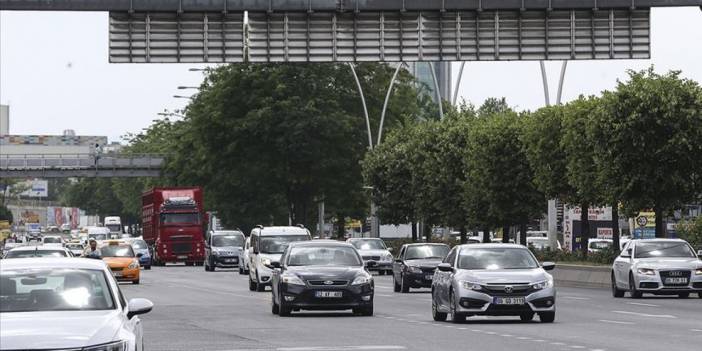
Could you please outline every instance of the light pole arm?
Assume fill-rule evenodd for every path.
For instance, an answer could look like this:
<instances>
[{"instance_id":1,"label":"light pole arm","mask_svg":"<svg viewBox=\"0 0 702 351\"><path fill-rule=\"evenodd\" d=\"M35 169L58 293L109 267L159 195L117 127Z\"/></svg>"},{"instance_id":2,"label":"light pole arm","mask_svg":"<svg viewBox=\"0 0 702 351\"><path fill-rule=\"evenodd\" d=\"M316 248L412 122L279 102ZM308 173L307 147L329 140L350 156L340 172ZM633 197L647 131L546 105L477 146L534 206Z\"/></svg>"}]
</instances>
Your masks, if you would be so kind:
<instances>
[{"instance_id":1,"label":"light pole arm","mask_svg":"<svg viewBox=\"0 0 702 351\"><path fill-rule=\"evenodd\" d=\"M442 99L438 82L434 66L431 62L428 62L428 63L434 84L436 92L437 100L439 108L439 113L440 119L443 119L443 114Z\"/></svg>"},{"instance_id":2,"label":"light pole arm","mask_svg":"<svg viewBox=\"0 0 702 351\"><path fill-rule=\"evenodd\" d=\"M360 94L362 105L366 123L367 131L368 135L369 149L373 149L372 134L368 112L364 95L360 81L354 67L353 63L348 63L351 70L355 80L359 94Z\"/></svg>"},{"instance_id":3,"label":"light pole arm","mask_svg":"<svg viewBox=\"0 0 702 351\"><path fill-rule=\"evenodd\" d=\"M384 123L385 115L390 96L397 76L401 68L402 68L403 62L400 62L397 67L391 79L388 90L386 95L381 114L380 124L379 125L378 136L376 145L379 145L381 141Z\"/></svg>"}]
</instances>

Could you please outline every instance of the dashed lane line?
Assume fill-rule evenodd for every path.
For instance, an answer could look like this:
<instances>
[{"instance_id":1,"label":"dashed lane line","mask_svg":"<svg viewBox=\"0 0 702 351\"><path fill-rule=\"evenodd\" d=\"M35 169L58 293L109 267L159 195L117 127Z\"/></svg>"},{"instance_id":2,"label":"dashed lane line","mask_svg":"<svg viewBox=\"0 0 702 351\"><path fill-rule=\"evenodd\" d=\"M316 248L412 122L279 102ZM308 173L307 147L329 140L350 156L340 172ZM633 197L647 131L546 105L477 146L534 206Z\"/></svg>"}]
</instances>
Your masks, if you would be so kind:
<instances>
[{"instance_id":1,"label":"dashed lane line","mask_svg":"<svg viewBox=\"0 0 702 351\"><path fill-rule=\"evenodd\" d=\"M613 324L617 324L632 325L637 323L632 322L620 321L610 320L606 320L600 319L602 320L597 320L600 322Z\"/></svg>"},{"instance_id":2,"label":"dashed lane line","mask_svg":"<svg viewBox=\"0 0 702 351\"><path fill-rule=\"evenodd\" d=\"M660 305L651 304L645 303L631 302L627 302L627 304L632 305L640 306L651 307L660 307Z\"/></svg>"},{"instance_id":3,"label":"dashed lane line","mask_svg":"<svg viewBox=\"0 0 702 351\"><path fill-rule=\"evenodd\" d=\"M677 317L672 315L668 315L650 314L637 312L627 311L620 311L616 310L610 312L622 314L633 315L643 317L659 318L663 318L676 319Z\"/></svg>"}]
</instances>

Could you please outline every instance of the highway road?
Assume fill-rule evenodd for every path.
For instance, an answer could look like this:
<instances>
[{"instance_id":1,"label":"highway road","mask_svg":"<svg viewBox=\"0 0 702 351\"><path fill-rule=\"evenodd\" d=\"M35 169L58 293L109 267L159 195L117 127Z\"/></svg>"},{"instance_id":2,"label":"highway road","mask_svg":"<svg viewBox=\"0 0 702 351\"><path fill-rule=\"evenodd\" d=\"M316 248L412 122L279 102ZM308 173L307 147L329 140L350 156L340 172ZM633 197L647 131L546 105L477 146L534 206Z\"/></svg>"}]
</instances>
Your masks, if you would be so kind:
<instances>
[{"instance_id":1,"label":"highway road","mask_svg":"<svg viewBox=\"0 0 702 351\"><path fill-rule=\"evenodd\" d=\"M393 293L391 277L376 275L375 317L357 317L347 313L303 312L284 318L271 314L270 291L259 293L248 291L247 278L232 269L207 272L201 267L167 266L142 272L141 285L125 284L121 286L127 298L140 297L151 299L155 305L154 311L143 316L146 349L163 351L192 350L240 351L247 350L315 351L330 350L521 350L583 350L690 351L702 349L702 299L696 297L687 299L653 297L634 300L628 298L614 299L608 290L559 287L556 323L540 324L537 316L533 322L524 323L513 317L472 317L462 324L441 323L432 321L430 309L431 299L428 290L416 290L409 294Z\"/></svg>"}]
</instances>

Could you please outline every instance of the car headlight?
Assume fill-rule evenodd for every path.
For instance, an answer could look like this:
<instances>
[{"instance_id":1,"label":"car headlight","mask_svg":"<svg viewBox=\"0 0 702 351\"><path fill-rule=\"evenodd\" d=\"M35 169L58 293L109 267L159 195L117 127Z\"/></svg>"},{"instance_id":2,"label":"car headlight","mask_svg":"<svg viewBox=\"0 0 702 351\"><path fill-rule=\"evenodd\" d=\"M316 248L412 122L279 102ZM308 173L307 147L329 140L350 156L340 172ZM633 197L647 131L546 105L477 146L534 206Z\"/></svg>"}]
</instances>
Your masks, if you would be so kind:
<instances>
[{"instance_id":1,"label":"car headlight","mask_svg":"<svg viewBox=\"0 0 702 351\"><path fill-rule=\"evenodd\" d=\"M697 268L695 272L695 275L702 275L702 268Z\"/></svg>"},{"instance_id":2,"label":"car headlight","mask_svg":"<svg viewBox=\"0 0 702 351\"><path fill-rule=\"evenodd\" d=\"M138 260L133 260L135 261L131 261L133 262L129 264L128 268L130 269L134 269L139 268L139 264Z\"/></svg>"},{"instance_id":3,"label":"car headlight","mask_svg":"<svg viewBox=\"0 0 702 351\"><path fill-rule=\"evenodd\" d=\"M113 342L106 344L91 346L83 348L82 351L126 351L127 349L127 341L116 341L118 342Z\"/></svg>"},{"instance_id":4,"label":"car headlight","mask_svg":"<svg viewBox=\"0 0 702 351\"><path fill-rule=\"evenodd\" d=\"M554 283L553 284L553 279L548 279L548 280L532 284L532 289L536 290L540 290L553 287Z\"/></svg>"},{"instance_id":5,"label":"car headlight","mask_svg":"<svg viewBox=\"0 0 702 351\"><path fill-rule=\"evenodd\" d=\"M264 257L260 259L262 265L264 266L268 266L272 263L271 262L270 258L268 258Z\"/></svg>"},{"instance_id":6,"label":"car headlight","mask_svg":"<svg viewBox=\"0 0 702 351\"><path fill-rule=\"evenodd\" d=\"M214 256L218 256L220 253L221 252L217 251L213 250L212 253Z\"/></svg>"},{"instance_id":7,"label":"car headlight","mask_svg":"<svg viewBox=\"0 0 702 351\"><path fill-rule=\"evenodd\" d=\"M645 275L651 275L651 276L655 275L655 271L654 269L646 268L638 268L637 270L638 274Z\"/></svg>"},{"instance_id":8,"label":"car headlight","mask_svg":"<svg viewBox=\"0 0 702 351\"><path fill-rule=\"evenodd\" d=\"M419 267L413 266L407 266L407 271L409 271L411 273L422 273L422 271Z\"/></svg>"},{"instance_id":9,"label":"car headlight","mask_svg":"<svg viewBox=\"0 0 702 351\"><path fill-rule=\"evenodd\" d=\"M370 276L366 275L359 275L352 281L351 285L359 285L366 284L370 283L372 279Z\"/></svg>"},{"instance_id":10,"label":"car headlight","mask_svg":"<svg viewBox=\"0 0 702 351\"><path fill-rule=\"evenodd\" d=\"M460 281L461 286L466 289L471 290L475 290L477 291L482 289L482 287L479 283L468 281Z\"/></svg>"},{"instance_id":11,"label":"car headlight","mask_svg":"<svg viewBox=\"0 0 702 351\"><path fill-rule=\"evenodd\" d=\"M289 275L283 275L281 278L283 283L285 283L291 285L303 285L304 287L305 283L297 276L292 274L287 274Z\"/></svg>"},{"instance_id":12,"label":"car headlight","mask_svg":"<svg viewBox=\"0 0 702 351\"><path fill-rule=\"evenodd\" d=\"M386 253L381 257L381 261L385 262L389 262L393 260L393 258L392 254L388 253Z\"/></svg>"}]
</instances>

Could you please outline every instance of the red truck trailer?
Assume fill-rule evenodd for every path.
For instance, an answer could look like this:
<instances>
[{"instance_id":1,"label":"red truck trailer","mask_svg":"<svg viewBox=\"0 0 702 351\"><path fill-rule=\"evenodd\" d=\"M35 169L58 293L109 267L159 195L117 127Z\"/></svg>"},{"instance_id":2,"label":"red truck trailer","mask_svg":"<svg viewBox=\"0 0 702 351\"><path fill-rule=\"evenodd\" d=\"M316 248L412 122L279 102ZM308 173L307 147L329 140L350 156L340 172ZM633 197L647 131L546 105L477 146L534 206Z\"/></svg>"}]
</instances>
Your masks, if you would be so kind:
<instances>
[{"instance_id":1,"label":"red truck trailer","mask_svg":"<svg viewBox=\"0 0 702 351\"><path fill-rule=\"evenodd\" d=\"M163 188L154 188L142 194L142 229L143 237L152 252L153 265L164 265L168 263L183 262L187 265L202 265L205 257L204 244L204 229L206 220L204 216L203 193L201 187L165 187Z\"/></svg>"}]
</instances>

